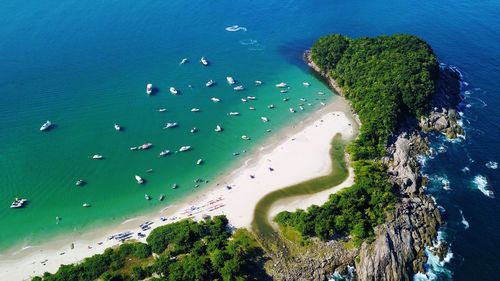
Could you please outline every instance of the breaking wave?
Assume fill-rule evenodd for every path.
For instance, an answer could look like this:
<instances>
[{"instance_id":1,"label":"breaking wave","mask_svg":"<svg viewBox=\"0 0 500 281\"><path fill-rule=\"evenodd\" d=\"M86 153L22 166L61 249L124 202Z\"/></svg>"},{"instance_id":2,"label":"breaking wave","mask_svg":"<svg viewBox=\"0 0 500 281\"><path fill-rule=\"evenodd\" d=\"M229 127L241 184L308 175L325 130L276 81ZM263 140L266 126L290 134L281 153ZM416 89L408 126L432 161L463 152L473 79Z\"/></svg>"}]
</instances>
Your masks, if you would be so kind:
<instances>
[{"instance_id":1,"label":"breaking wave","mask_svg":"<svg viewBox=\"0 0 500 281\"><path fill-rule=\"evenodd\" d=\"M441 261L438 256L433 253L433 250L439 247L445 240L444 236L442 231L438 231L438 235L437 240L432 247L428 247L425 249L425 253L428 258L427 262L424 266L426 272L415 274L413 281L424 281L447 280L452 280L452 271L446 267L453 257L453 253L449 247L445 256Z\"/></svg>"},{"instance_id":2,"label":"breaking wave","mask_svg":"<svg viewBox=\"0 0 500 281\"><path fill-rule=\"evenodd\" d=\"M461 221L464 226L464 229L468 229L470 225L469 224L469 223L465 218L463 214L462 210L459 210L461 217Z\"/></svg>"},{"instance_id":3,"label":"breaking wave","mask_svg":"<svg viewBox=\"0 0 500 281\"><path fill-rule=\"evenodd\" d=\"M498 163L494 161L490 161L486 163L485 166L490 169L497 169L498 167Z\"/></svg>"},{"instance_id":4,"label":"breaking wave","mask_svg":"<svg viewBox=\"0 0 500 281\"><path fill-rule=\"evenodd\" d=\"M494 198L494 192L488 188L488 182L486 177L482 175L476 175L473 180L472 182L474 186L475 187L488 197L493 198Z\"/></svg>"}]
</instances>

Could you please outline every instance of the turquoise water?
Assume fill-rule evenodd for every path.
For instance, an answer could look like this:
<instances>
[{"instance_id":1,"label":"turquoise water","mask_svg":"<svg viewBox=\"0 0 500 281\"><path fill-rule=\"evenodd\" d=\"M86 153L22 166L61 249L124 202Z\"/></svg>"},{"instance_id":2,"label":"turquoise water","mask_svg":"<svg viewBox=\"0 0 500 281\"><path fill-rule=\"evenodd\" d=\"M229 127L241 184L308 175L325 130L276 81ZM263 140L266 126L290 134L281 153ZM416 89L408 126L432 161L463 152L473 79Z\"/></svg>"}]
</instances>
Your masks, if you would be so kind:
<instances>
[{"instance_id":1,"label":"turquoise water","mask_svg":"<svg viewBox=\"0 0 500 281\"><path fill-rule=\"evenodd\" d=\"M342 33L354 37L398 33L414 33L430 43L442 62L455 65L461 70L468 84L463 113L467 136L463 142L449 143L434 137L436 148L446 147L427 164L425 171L432 179L429 191L446 210L447 224L441 233L451 245L453 256L448 263L429 265L428 280L495 280L500 254L500 228L498 196L490 198L480 191L483 185L498 194L498 171L484 166L489 161L500 162L498 115L500 76L500 2L463 0L449 1L261 1L102 1L95 3L67 1L1 1L0 7L0 136L3 145L0 154L0 237L0 248L4 249L13 243L32 244L54 234L84 230L111 220L117 222L138 213L167 205L177 198L199 191L193 188L193 179L200 177L212 180L235 162L232 152L250 148L268 137L267 128L277 129L301 119L318 104L316 92L326 88L313 78L304 66L301 55L318 37L327 33ZM281 100L282 96L272 85L283 80L291 85L290 102L297 106L300 96L307 98L314 105L292 116ZM182 145L193 145L193 151L160 159L156 157L161 149L176 149ZM247 91L235 94L224 81L228 74L247 85ZM27 197L32 201L23 211L7 208L15 196ZM239 98L248 95L257 96L256 111L249 111ZM47 118L58 125L51 131L41 134L38 129ZM150 142L156 146L149 151L129 151L128 147ZM145 84L151 82L161 91L151 98L145 95ZM223 28L236 24L246 27L246 32L227 32ZM179 129L161 130L165 122L179 122ZM148 181L144 186L138 186L132 178L138 173ZM174 98L167 91L172 84L183 93ZM213 65L204 69L198 62L205 55ZM220 82L209 90L202 85L210 78ZM85 187L75 188L74 183L79 177L89 181ZM92 154L102 154L107 158L99 162L87 159ZM218 122L226 129L222 135L211 131ZM440 177L450 181L451 190L443 190ZM117 121L125 127L124 132L114 132L113 125ZM243 116L228 118L225 114L229 111L240 111ZM188 133L192 125L201 128L197 136ZM202 156L207 164L198 168L194 162ZM161 204L155 199L162 193L167 194L167 200ZM184 56L192 60L182 67L177 64ZM262 88L252 87L255 79L264 80ZM239 138L243 133L254 139L246 143ZM264 107L270 102L278 106L273 112ZM214 105L210 100L213 95L224 101ZM301 87L301 81L313 81L310 88ZM144 192L156 198L150 202L144 200ZM272 120L261 124L259 117L264 115ZM197 114L188 111L194 106L203 110ZM168 111L162 115L155 110L164 106ZM174 191L169 188L176 181L181 187ZM80 206L87 201L94 207L85 209ZM59 225L55 224L55 215L64 218ZM461 214L470 224L466 229ZM152 167L153 174L144 173Z\"/></svg>"}]
</instances>

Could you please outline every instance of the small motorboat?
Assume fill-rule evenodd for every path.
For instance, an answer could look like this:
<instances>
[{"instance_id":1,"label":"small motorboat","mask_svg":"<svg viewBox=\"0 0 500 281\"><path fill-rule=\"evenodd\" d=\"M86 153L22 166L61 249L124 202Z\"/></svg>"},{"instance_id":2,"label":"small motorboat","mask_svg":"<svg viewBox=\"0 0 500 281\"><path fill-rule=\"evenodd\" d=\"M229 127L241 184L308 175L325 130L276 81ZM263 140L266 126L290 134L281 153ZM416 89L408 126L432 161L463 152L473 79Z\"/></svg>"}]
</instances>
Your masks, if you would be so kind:
<instances>
[{"instance_id":1,"label":"small motorboat","mask_svg":"<svg viewBox=\"0 0 500 281\"><path fill-rule=\"evenodd\" d=\"M243 85L239 85L233 88L235 91L243 91L244 90L244 86Z\"/></svg>"},{"instance_id":2,"label":"small motorboat","mask_svg":"<svg viewBox=\"0 0 500 281\"><path fill-rule=\"evenodd\" d=\"M269 109L273 109L276 107L272 104L271 104L266 107Z\"/></svg>"},{"instance_id":3,"label":"small motorboat","mask_svg":"<svg viewBox=\"0 0 500 281\"><path fill-rule=\"evenodd\" d=\"M247 102L247 99L243 98L241 98L242 103L243 102Z\"/></svg>"},{"instance_id":4,"label":"small motorboat","mask_svg":"<svg viewBox=\"0 0 500 281\"><path fill-rule=\"evenodd\" d=\"M180 62L179 64L182 65L188 62L188 59L187 58L183 58Z\"/></svg>"},{"instance_id":5,"label":"small motorboat","mask_svg":"<svg viewBox=\"0 0 500 281\"><path fill-rule=\"evenodd\" d=\"M228 115L231 116L238 116L239 114L239 112L229 112Z\"/></svg>"},{"instance_id":6,"label":"small motorboat","mask_svg":"<svg viewBox=\"0 0 500 281\"><path fill-rule=\"evenodd\" d=\"M145 199L147 200L151 200L151 197L147 194L145 194Z\"/></svg>"},{"instance_id":7,"label":"small motorboat","mask_svg":"<svg viewBox=\"0 0 500 281\"><path fill-rule=\"evenodd\" d=\"M289 86L285 83L283 82L282 82L281 83L274 85L279 88L284 88Z\"/></svg>"},{"instance_id":8,"label":"small motorboat","mask_svg":"<svg viewBox=\"0 0 500 281\"><path fill-rule=\"evenodd\" d=\"M170 87L169 90L171 94L176 95L178 94L178 92L176 88L174 87Z\"/></svg>"},{"instance_id":9,"label":"small motorboat","mask_svg":"<svg viewBox=\"0 0 500 281\"><path fill-rule=\"evenodd\" d=\"M86 207L90 207L91 205L89 203L85 203L81 206Z\"/></svg>"},{"instance_id":10,"label":"small motorboat","mask_svg":"<svg viewBox=\"0 0 500 281\"><path fill-rule=\"evenodd\" d=\"M172 189L177 189L178 188L178 184L174 183L172 186Z\"/></svg>"},{"instance_id":11,"label":"small motorboat","mask_svg":"<svg viewBox=\"0 0 500 281\"><path fill-rule=\"evenodd\" d=\"M93 154L92 159L94 159L98 160L103 158L103 156L101 155L96 155L98 154L94 155Z\"/></svg>"},{"instance_id":12,"label":"small motorboat","mask_svg":"<svg viewBox=\"0 0 500 281\"><path fill-rule=\"evenodd\" d=\"M198 108L193 108L192 107L191 112L200 112L200 109Z\"/></svg>"},{"instance_id":13,"label":"small motorboat","mask_svg":"<svg viewBox=\"0 0 500 281\"><path fill-rule=\"evenodd\" d=\"M119 124L115 123L114 126L114 127L116 131L120 131L121 130L121 126Z\"/></svg>"},{"instance_id":14,"label":"small motorboat","mask_svg":"<svg viewBox=\"0 0 500 281\"><path fill-rule=\"evenodd\" d=\"M171 122L173 123L167 123L165 127L163 128L165 129L177 127L179 125L175 122Z\"/></svg>"},{"instance_id":15,"label":"small motorboat","mask_svg":"<svg viewBox=\"0 0 500 281\"><path fill-rule=\"evenodd\" d=\"M23 207L26 202L28 201L27 199L23 199L15 198L14 202L10 205L10 208L19 208Z\"/></svg>"},{"instance_id":16,"label":"small motorboat","mask_svg":"<svg viewBox=\"0 0 500 281\"><path fill-rule=\"evenodd\" d=\"M183 152L187 151L191 149L191 146L182 146L179 150L179 152Z\"/></svg>"},{"instance_id":17,"label":"small motorboat","mask_svg":"<svg viewBox=\"0 0 500 281\"><path fill-rule=\"evenodd\" d=\"M158 112L164 112L167 110L165 108L162 108L158 109Z\"/></svg>"},{"instance_id":18,"label":"small motorboat","mask_svg":"<svg viewBox=\"0 0 500 281\"><path fill-rule=\"evenodd\" d=\"M295 109L293 108L289 108L289 110L291 113L295 113Z\"/></svg>"},{"instance_id":19,"label":"small motorboat","mask_svg":"<svg viewBox=\"0 0 500 281\"><path fill-rule=\"evenodd\" d=\"M266 117L261 117L261 121L263 122L267 122L270 120Z\"/></svg>"},{"instance_id":20,"label":"small motorboat","mask_svg":"<svg viewBox=\"0 0 500 281\"><path fill-rule=\"evenodd\" d=\"M318 95L325 95L325 93L323 92L318 92Z\"/></svg>"},{"instance_id":21,"label":"small motorboat","mask_svg":"<svg viewBox=\"0 0 500 281\"><path fill-rule=\"evenodd\" d=\"M40 131L45 131L49 129L52 125L52 123L48 120L40 127Z\"/></svg>"},{"instance_id":22,"label":"small motorboat","mask_svg":"<svg viewBox=\"0 0 500 281\"><path fill-rule=\"evenodd\" d=\"M281 93L286 93L289 91L286 89L284 89L279 92Z\"/></svg>"},{"instance_id":23,"label":"small motorboat","mask_svg":"<svg viewBox=\"0 0 500 281\"><path fill-rule=\"evenodd\" d=\"M151 143L144 143L144 144L138 147L138 149L143 150L150 149L148 148L152 147L153 144Z\"/></svg>"},{"instance_id":24,"label":"small motorboat","mask_svg":"<svg viewBox=\"0 0 500 281\"><path fill-rule=\"evenodd\" d=\"M164 150L160 152L159 156L162 157L167 155L170 154L170 150Z\"/></svg>"},{"instance_id":25,"label":"small motorboat","mask_svg":"<svg viewBox=\"0 0 500 281\"><path fill-rule=\"evenodd\" d=\"M198 130L196 127L193 127L190 131L191 133L195 133L199 131Z\"/></svg>"},{"instance_id":26,"label":"small motorboat","mask_svg":"<svg viewBox=\"0 0 500 281\"><path fill-rule=\"evenodd\" d=\"M250 100L256 100L256 97L254 96L247 96L247 99Z\"/></svg>"},{"instance_id":27,"label":"small motorboat","mask_svg":"<svg viewBox=\"0 0 500 281\"><path fill-rule=\"evenodd\" d=\"M235 79L234 81L233 77L229 76L227 77L226 77L228 84L231 85L235 84Z\"/></svg>"},{"instance_id":28,"label":"small motorboat","mask_svg":"<svg viewBox=\"0 0 500 281\"><path fill-rule=\"evenodd\" d=\"M223 130L223 128L219 125L218 124L214 130L216 132L222 132Z\"/></svg>"},{"instance_id":29,"label":"small motorboat","mask_svg":"<svg viewBox=\"0 0 500 281\"><path fill-rule=\"evenodd\" d=\"M302 102L305 102L307 100L304 98L300 98L301 103Z\"/></svg>"},{"instance_id":30,"label":"small motorboat","mask_svg":"<svg viewBox=\"0 0 500 281\"><path fill-rule=\"evenodd\" d=\"M302 83L304 87L305 85L306 87L310 86L310 83L308 82L304 82Z\"/></svg>"},{"instance_id":31,"label":"small motorboat","mask_svg":"<svg viewBox=\"0 0 500 281\"><path fill-rule=\"evenodd\" d=\"M75 185L77 186L81 186L85 185L85 181L81 179L80 179L76 181Z\"/></svg>"},{"instance_id":32,"label":"small motorboat","mask_svg":"<svg viewBox=\"0 0 500 281\"><path fill-rule=\"evenodd\" d=\"M211 100L216 103L221 101L219 98L213 97L212 96Z\"/></svg>"},{"instance_id":33,"label":"small motorboat","mask_svg":"<svg viewBox=\"0 0 500 281\"><path fill-rule=\"evenodd\" d=\"M205 85L207 86L205 87L210 87L214 85L216 82L213 80L209 80Z\"/></svg>"},{"instance_id":34,"label":"small motorboat","mask_svg":"<svg viewBox=\"0 0 500 281\"><path fill-rule=\"evenodd\" d=\"M163 201L165 197L165 195L163 194L161 194L158 200L161 201Z\"/></svg>"},{"instance_id":35,"label":"small motorboat","mask_svg":"<svg viewBox=\"0 0 500 281\"><path fill-rule=\"evenodd\" d=\"M254 106L250 106L249 109L250 110L255 110L255 107Z\"/></svg>"},{"instance_id":36,"label":"small motorboat","mask_svg":"<svg viewBox=\"0 0 500 281\"><path fill-rule=\"evenodd\" d=\"M287 102L289 99L289 97L286 97L282 99L284 100L282 101Z\"/></svg>"},{"instance_id":37,"label":"small motorboat","mask_svg":"<svg viewBox=\"0 0 500 281\"><path fill-rule=\"evenodd\" d=\"M209 63L208 62L205 57L201 57L200 62L203 66L208 66Z\"/></svg>"},{"instance_id":38,"label":"small motorboat","mask_svg":"<svg viewBox=\"0 0 500 281\"><path fill-rule=\"evenodd\" d=\"M151 84L147 84L146 91L146 92L148 95L152 94L153 89L153 85Z\"/></svg>"},{"instance_id":39,"label":"small motorboat","mask_svg":"<svg viewBox=\"0 0 500 281\"><path fill-rule=\"evenodd\" d=\"M250 140L250 137L246 136L247 135L243 135L242 134L241 139L246 140Z\"/></svg>"},{"instance_id":40,"label":"small motorboat","mask_svg":"<svg viewBox=\"0 0 500 281\"><path fill-rule=\"evenodd\" d=\"M140 176L136 175L135 176L135 180L136 180L138 184L143 184L144 182L144 181Z\"/></svg>"},{"instance_id":41,"label":"small motorboat","mask_svg":"<svg viewBox=\"0 0 500 281\"><path fill-rule=\"evenodd\" d=\"M255 83L256 86L258 86L262 85L263 82L259 80L256 80Z\"/></svg>"},{"instance_id":42,"label":"small motorboat","mask_svg":"<svg viewBox=\"0 0 500 281\"><path fill-rule=\"evenodd\" d=\"M198 165L200 165L204 162L203 159L198 159L196 163Z\"/></svg>"},{"instance_id":43,"label":"small motorboat","mask_svg":"<svg viewBox=\"0 0 500 281\"><path fill-rule=\"evenodd\" d=\"M302 112L304 109L304 108L301 104L301 106L299 106L299 108Z\"/></svg>"}]
</instances>

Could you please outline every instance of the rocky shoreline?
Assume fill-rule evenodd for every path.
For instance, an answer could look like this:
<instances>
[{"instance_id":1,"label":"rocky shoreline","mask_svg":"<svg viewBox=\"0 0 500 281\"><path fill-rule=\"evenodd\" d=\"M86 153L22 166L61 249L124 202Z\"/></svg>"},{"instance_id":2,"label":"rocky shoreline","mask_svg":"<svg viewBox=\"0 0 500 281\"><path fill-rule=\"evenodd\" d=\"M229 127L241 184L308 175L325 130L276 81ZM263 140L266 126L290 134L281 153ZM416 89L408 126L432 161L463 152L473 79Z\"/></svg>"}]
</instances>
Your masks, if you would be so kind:
<instances>
[{"instance_id":1,"label":"rocky shoreline","mask_svg":"<svg viewBox=\"0 0 500 281\"><path fill-rule=\"evenodd\" d=\"M425 272L424 265L427 260L424 249L433 245L438 229L444 222L440 212L432 198L424 193L424 187L427 179L422 177L417 157L429 154L428 141L424 133L433 131L440 132L452 139L464 134L459 124L459 116L456 110L461 101L460 90L461 73L454 68L442 66L435 95L430 103L431 110L428 115L418 120L408 120L401 130L387 148L388 156L381 160L388 166L390 181L399 192L399 199L394 208L388 215L387 221L375 228L375 239L370 242L364 242L359 249L346 247L344 243L338 241L322 242L314 239L315 246L310 248L300 256L288 258L273 257L274 265L271 274L275 280L326 280L334 272L346 274L348 265L355 265L355 279L363 281L368 280L386 280L390 281L411 280L416 272ZM303 55L310 68L323 77L326 81L339 95L343 95L343 91L333 79L310 59L310 55L308 51ZM446 254L446 244L440 249L436 249L437 253Z\"/></svg>"}]
</instances>

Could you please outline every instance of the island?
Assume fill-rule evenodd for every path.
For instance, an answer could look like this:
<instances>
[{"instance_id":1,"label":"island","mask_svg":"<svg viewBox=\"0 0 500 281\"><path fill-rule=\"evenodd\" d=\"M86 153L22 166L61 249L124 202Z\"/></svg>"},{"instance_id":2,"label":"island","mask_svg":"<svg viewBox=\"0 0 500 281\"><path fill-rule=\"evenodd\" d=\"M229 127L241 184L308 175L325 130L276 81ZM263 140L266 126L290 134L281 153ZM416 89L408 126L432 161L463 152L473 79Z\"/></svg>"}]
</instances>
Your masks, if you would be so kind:
<instances>
[{"instance_id":1,"label":"island","mask_svg":"<svg viewBox=\"0 0 500 281\"><path fill-rule=\"evenodd\" d=\"M332 275L354 277L358 280L411 280L416 272L425 272L426 250L431 248L443 219L435 203L423 190L427 179L420 174L418 156L428 153L427 131L438 131L453 139L463 133L457 121L459 117L455 109L460 101L459 90L460 73L454 68L440 65L431 47L424 41L416 36L400 34L396 35L354 39L338 34L321 37L305 55L306 61L314 72L322 76L335 91L349 102L360 123L359 135L346 145L336 136L333 141L330 155L335 164L329 176L308 181L312 185L320 184L326 188L341 184L352 170L354 174L354 183L332 193L324 204L293 211L284 211L271 218L269 211L274 202L284 198L275 197L265 204L266 208L244 210L255 215L252 229L232 229L230 220L224 216L216 216L198 221L187 219L155 228L146 239L147 243L128 242L75 264L62 265L57 272L33 278L33 280L139 280L147 278L151 280L328 280ZM446 245L433 249L441 254L446 253ZM297 190L304 187L303 183L288 187Z\"/></svg>"}]
</instances>

